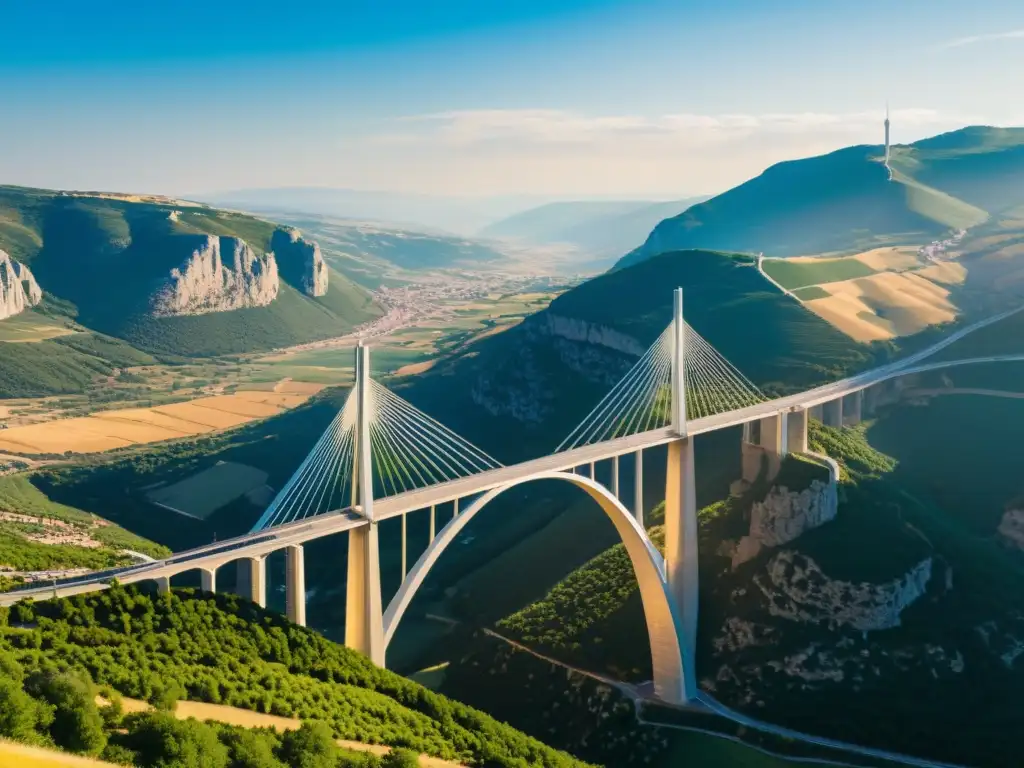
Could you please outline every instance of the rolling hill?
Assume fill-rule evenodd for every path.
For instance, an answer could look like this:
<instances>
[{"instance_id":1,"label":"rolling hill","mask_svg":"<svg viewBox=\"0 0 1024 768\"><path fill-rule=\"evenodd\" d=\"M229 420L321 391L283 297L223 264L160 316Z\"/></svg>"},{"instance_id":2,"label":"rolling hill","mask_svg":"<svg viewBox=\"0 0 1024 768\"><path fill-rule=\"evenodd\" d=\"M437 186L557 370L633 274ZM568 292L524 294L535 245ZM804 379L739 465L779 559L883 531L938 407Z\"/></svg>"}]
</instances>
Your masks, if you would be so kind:
<instances>
[{"instance_id":1,"label":"rolling hill","mask_svg":"<svg viewBox=\"0 0 1024 768\"><path fill-rule=\"evenodd\" d=\"M817 157L785 162L770 167L759 176L657 225L644 244L619 260L618 268L666 251L693 248L762 252L771 257L865 250L880 245L926 243L952 229L968 228L984 222L990 215L1024 203L1024 129L971 127L893 149L892 183L882 162L883 148L876 146L855 146Z\"/></svg>"},{"instance_id":2,"label":"rolling hill","mask_svg":"<svg viewBox=\"0 0 1024 768\"><path fill-rule=\"evenodd\" d=\"M707 197L694 197L677 200L660 202L648 201L568 201L551 203L521 212L486 227L478 233L482 237L516 240L536 244L564 243L573 245L597 257L615 256L641 243L653 227L663 219L677 215Z\"/></svg>"},{"instance_id":3,"label":"rolling hill","mask_svg":"<svg viewBox=\"0 0 1024 768\"><path fill-rule=\"evenodd\" d=\"M69 193L14 187L0 187L0 249L21 269L28 268L46 297L57 303L61 313L89 329L125 340L139 349L168 355L202 356L267 349L340 335L380 313L368 292L325 265L316 245L265 220L170 199L96 193Z\"/></svg>"}]
</instances>

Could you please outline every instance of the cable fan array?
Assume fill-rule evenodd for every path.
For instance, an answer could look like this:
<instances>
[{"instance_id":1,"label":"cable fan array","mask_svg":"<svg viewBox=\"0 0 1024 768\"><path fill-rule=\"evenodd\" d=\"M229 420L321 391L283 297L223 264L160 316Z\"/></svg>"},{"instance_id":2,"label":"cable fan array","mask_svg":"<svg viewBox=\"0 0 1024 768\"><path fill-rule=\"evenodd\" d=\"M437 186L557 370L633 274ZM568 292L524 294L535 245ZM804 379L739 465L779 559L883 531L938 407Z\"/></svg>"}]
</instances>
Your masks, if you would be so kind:
<instances>
[{"instance_id":1,"label":"cable fan array","mask_svg":"<svg viewBox=\"0 0 1024 768\"><path fill-rule=\"evenodd\" d=\"M671 422L671 387L673 347L673 328L671 324L631 369L558 447L557 452L639 433L666 426ZM684 369L687 419L692 420L750 406L768 400L756 387L698 333L684 322Z\"/></svg>"},{"instance_id":2,"label":"cable fan array","mask_svg":"<svg viewBox=\"0 0 1024 768\"><path fill-rule=\"evenodd\" d=\"M498 462L449 429L371 379L367 399L371 462L374 481L374 498L380 498L444 482L502 466ZM357 393L353 388L340 410L298 469L270 504L251 531L258 531L354 505L352 481L356 447Z\"/></svg>"}]
</instances>

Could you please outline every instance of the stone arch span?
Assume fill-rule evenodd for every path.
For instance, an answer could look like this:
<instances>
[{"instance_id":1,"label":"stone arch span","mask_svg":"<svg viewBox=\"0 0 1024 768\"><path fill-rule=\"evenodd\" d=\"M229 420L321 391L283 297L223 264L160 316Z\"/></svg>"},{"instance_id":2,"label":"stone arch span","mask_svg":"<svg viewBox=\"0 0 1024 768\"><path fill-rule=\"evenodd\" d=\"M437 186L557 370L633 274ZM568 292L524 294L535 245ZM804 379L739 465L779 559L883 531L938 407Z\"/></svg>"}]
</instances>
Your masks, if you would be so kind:
<instances>
[{"instance_id":1,"label":"stone arch span","mask_svg":"<svg viewBox=\"0 0 1024 768\"><path fill-rule=\"evenodd\" d=\"M529 476L490 490L476 500L443 528L413 566L400 588L390 602L383 616L385 649L390 642L403 615L434 564L467 524L495 498L510 489L528 482L552 479L567 482L586 492L600 507L613 524L626 550L638 581L650 643L655 692L663 700L673 703L686 702L687 683L696 684L684 679L684 670L693 666L684 665L684 654L690 653L681 640L684 636L680 614L666 581L664 560L639 523L612 493L592 479L567 472L548 472Z\"/></svg>"}]
</instances>

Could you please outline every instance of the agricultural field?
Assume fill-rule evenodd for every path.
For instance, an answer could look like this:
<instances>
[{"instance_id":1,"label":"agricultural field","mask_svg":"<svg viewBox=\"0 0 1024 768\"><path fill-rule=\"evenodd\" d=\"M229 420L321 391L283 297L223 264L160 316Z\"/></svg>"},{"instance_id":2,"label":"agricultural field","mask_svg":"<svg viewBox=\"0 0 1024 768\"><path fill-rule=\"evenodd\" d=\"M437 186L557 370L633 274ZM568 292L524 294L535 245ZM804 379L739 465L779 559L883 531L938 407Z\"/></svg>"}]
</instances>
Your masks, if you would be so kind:
<instances>
[{"instance_id":1,"label":"agricultural field","mask_svg":"<svg viewBox=\"0 0 1024 768\"><path fill-rule=\"evenodd\" d=\"M275 415L301 404L318 390L318 386L302 382L281 381L272 391L242 391L153 407L103 411L85 417L55 420L4 429L0 434L0 450L13 453L42 454L89 453L195 435L236 427L254 420Z\"/></svg>"},{"instance_id":2,"label":"agricultural field","mask_svg":"<svg viewBox=\"0 0 1024 768\"><path fill-rule=\"evenodd\" d=\"M761 269L813 312L853 339L864 343L913 335L929 327L955 321L962 311L954 298L954 291L965 283L967 272L965 266L952 258L933 258L956 244L955 239L920 248L915 246L894 246L875 248L851 256L833 257L828 255L764 260Z\"/></svg>"},{"instance_id":3,"label":"agricultural field","mask_svg":"<svg viewBox=\"0 0 1024 768\"><path fill-rule=\"evenodd\" d=\"M28 343L42 341L72 334L76 332L73 328L68 327L53 319L29 310L0 322L0 342L13 343Z\"/></svg>"}]
</instances>

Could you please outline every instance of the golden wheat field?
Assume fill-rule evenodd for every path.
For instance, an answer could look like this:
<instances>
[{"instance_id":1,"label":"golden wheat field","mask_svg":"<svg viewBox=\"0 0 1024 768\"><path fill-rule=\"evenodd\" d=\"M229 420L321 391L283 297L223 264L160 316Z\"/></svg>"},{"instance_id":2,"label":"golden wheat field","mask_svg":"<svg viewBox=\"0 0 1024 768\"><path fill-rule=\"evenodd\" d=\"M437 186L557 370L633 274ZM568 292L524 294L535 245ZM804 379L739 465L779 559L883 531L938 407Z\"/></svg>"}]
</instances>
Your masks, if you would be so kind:
<instances>
[{"instance_id":1,"label":"golden wheat field","mask_svg":"<svg viewBox=\"0 0 1024 768\"><path fill-rule=\"evenodd\" d=\"M917 274L884 272L872 276L820 285L830 296L806 301L805 306L857 341L881 340L913 334L933 324L953 321L957 314L957 309L949 300L949 291Z\"/></svg>"},{"instance_id":2,"label":"golden wheat field","mask_svg":"<svg viewBox=\"0 0 1024 768\"><path fill-rule=\"evenodd\" d=\"M241 391L225 395L216 395L185 402L152 407L106 411L80 417L10 428L0 432L0 450L18 453L90 453L206 433L239 426L254 420L271 416L301 404L321 389L322 385L288 381L278 383L282 391Z\"/></svg>"}]
</instances>

